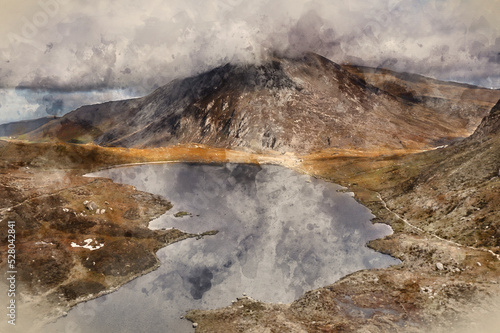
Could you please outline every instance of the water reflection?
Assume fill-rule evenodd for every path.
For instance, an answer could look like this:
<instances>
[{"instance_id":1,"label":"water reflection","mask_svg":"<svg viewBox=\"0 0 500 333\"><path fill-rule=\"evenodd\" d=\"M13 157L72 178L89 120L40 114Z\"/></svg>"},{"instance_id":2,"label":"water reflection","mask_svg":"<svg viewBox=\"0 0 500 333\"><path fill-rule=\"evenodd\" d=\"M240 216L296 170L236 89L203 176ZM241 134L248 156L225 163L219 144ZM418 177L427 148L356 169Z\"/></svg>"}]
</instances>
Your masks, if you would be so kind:
<instances>
[{"instance_id":1,"label":"water reflection","mask_svg":"<svg viewBox=\"0 0 500 333\"><path fill-rule=\"evenodd\" d=\"M162 195L172 201L174 208L149 225L153 228L175 228L196 233L216 229L220 231L217 235L183 241L164 248L157 253L163 265L158 270L133 281L111 294L77 306L69 315L50 327L51 332L65 331L68 326L86 331L155 332L192 332L189 322L178 318L191 308L212 308L225 306L244 292L256 299L272 302L290 302L299 297L306 291L329 284L354 271L366 268L384 267L399 262L391 257L374 252L364 245L368 241L391 233L389 226L370 223L370 211L355 201L350 194L338 192L339 186L314 179L281 167L231 164L210 165L176 164L172 165L147 165L109 170L94 174L136 186L140 190ZM177 211L188 211L192 216L174 217ZM92 319L88 321L88 313L92 313Z\"/></svg>"}]
</instances>

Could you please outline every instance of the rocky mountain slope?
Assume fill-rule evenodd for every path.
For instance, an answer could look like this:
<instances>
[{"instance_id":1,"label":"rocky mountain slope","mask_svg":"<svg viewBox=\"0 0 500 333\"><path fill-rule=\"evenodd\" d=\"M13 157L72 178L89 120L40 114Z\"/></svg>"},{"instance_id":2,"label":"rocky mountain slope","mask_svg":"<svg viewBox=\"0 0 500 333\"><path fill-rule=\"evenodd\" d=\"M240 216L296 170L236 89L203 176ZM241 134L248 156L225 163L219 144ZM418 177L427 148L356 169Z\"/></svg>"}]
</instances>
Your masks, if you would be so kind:
<instances>
[{"instance_id":1,"label":"rocky mountain slope","mask_svg":"<svg viewBox=\"0 0 500 333\"><path fill-rule=\"evenodd\" d=\"M484 114L484 110L475 108L467 111L465 115L447 108L438 111L415 101L409 101L369 84L340 66L318 55L307 54L301 59L276 58L262 65L227 65L191 78L176 80L142 98L81 107L65 116L30 133L29 138L57 138L61 140L75 142L94 142L104 146L146 147L164 146L179 143L201 143L212 147L235 148L245 148L255 151L269 150L288 151L303 153L326 148L381 149L417 149L433 147L470 134Z\"/></svg>"}]
</instances>

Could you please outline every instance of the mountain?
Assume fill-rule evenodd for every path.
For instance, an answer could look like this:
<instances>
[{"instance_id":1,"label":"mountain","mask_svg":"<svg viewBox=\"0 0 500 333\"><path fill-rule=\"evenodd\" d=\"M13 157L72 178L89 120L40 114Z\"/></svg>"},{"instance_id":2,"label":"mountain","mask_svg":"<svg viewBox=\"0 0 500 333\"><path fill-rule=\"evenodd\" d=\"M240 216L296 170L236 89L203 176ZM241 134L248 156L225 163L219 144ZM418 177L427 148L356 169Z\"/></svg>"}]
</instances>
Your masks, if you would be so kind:
<instances>
[{"instance_id":1,"label":"mountain","mask_svg":"<svg viewBox=\"0 0 500 333\"><path fill-rule=\"evenodd\" d=\"M45 117L31 120L27 120L7 123L0 125L0 136L16 136L24 134L32 131L53 120L58 118L51 115L51 117Z\"/></svg>"},{"instance_id":2,"label":"mountain","mask_svg":"<svg viewBox=\"0 0 500 333\"><path fill-rule=\"evenodd\" d=\"M415 101L409 101L376 87L331 61L318 55L309 53L300 58L293 59L277 57L261 65L226 65L193 77L175 80L142 98L81 107L65 116L30 133L29 137L36 139L51 138L73 142L94 142L104 146L149 147L165 146L180 143L199 143L214 147L250 149L254 151L271 150L303 153L328 148L375 149L417 149L428 148L447 143L457 138L468 136L483 116L483 110L477 108L469 110L465 122L463 115L446 108L438 111Z\"/></svg>"}]
</instances>

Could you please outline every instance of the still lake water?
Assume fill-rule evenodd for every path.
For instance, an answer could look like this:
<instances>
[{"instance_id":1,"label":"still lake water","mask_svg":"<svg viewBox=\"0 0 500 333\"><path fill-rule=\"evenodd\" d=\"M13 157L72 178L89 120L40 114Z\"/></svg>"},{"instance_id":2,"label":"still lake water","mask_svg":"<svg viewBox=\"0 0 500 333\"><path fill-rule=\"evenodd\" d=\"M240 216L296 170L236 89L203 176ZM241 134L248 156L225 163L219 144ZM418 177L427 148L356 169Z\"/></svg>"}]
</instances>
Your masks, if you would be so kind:
<instances>
[{"instance_id":1,"label":"still lake water","mask_svg":"<svg viewBox=\"0 0 500 333\"><path fill-rule=\"evenodd\" d=\"M211 230L219 230L219 234L198 239L188 239L164 248L156 253L162 263L159 269L132 281L113 293L78 305L68 315L47 327L49 332L192 332L191 323L180 318L190 309L207 309L227 306L244 292L253 298L269 302L291 302L309 290L330 284L348 274L361 269L386 267L400 262L396 259L376 252L366 247L368 241L388 235L392 232L389 226L369 222L373 216L368 209L357 202L350 193L338 192L343 188L279 166L262 166L237 164L209 165L183 164L144 165L106 170L90 175L111 178L116 182L134 185L137 189L161 195L173 202L174 208L149 224L151 228L176 228L193 234ZM193 216L173 217L179 211L188 211Z\"/></svg>"}]
</instances>

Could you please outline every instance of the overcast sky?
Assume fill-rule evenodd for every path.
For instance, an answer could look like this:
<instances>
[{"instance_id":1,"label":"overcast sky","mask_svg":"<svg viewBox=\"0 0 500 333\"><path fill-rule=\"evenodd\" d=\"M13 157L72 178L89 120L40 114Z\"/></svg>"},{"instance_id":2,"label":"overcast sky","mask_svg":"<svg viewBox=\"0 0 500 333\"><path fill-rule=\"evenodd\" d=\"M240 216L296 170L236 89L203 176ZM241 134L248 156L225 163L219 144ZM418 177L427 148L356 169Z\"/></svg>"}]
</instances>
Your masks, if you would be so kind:
<instances>
[{"instance_id":1,"label":"overcast sky","mask_svg":"<svg viewBox=\"0 0 500 333\"><path fill-rule=\"evenodd\" d=\"M229 62L260 62L272 51L285 51L294 54L304 51L316 52L338 63L346 62L418 73L434 77L478 84L500 89L500 0L312 0L226 0L212 1L176 0L39 0L3 0L0 17L0 122L66 112L83 104L143 95L175 78L195 74Z\"/></svg>"}]
</instances>

